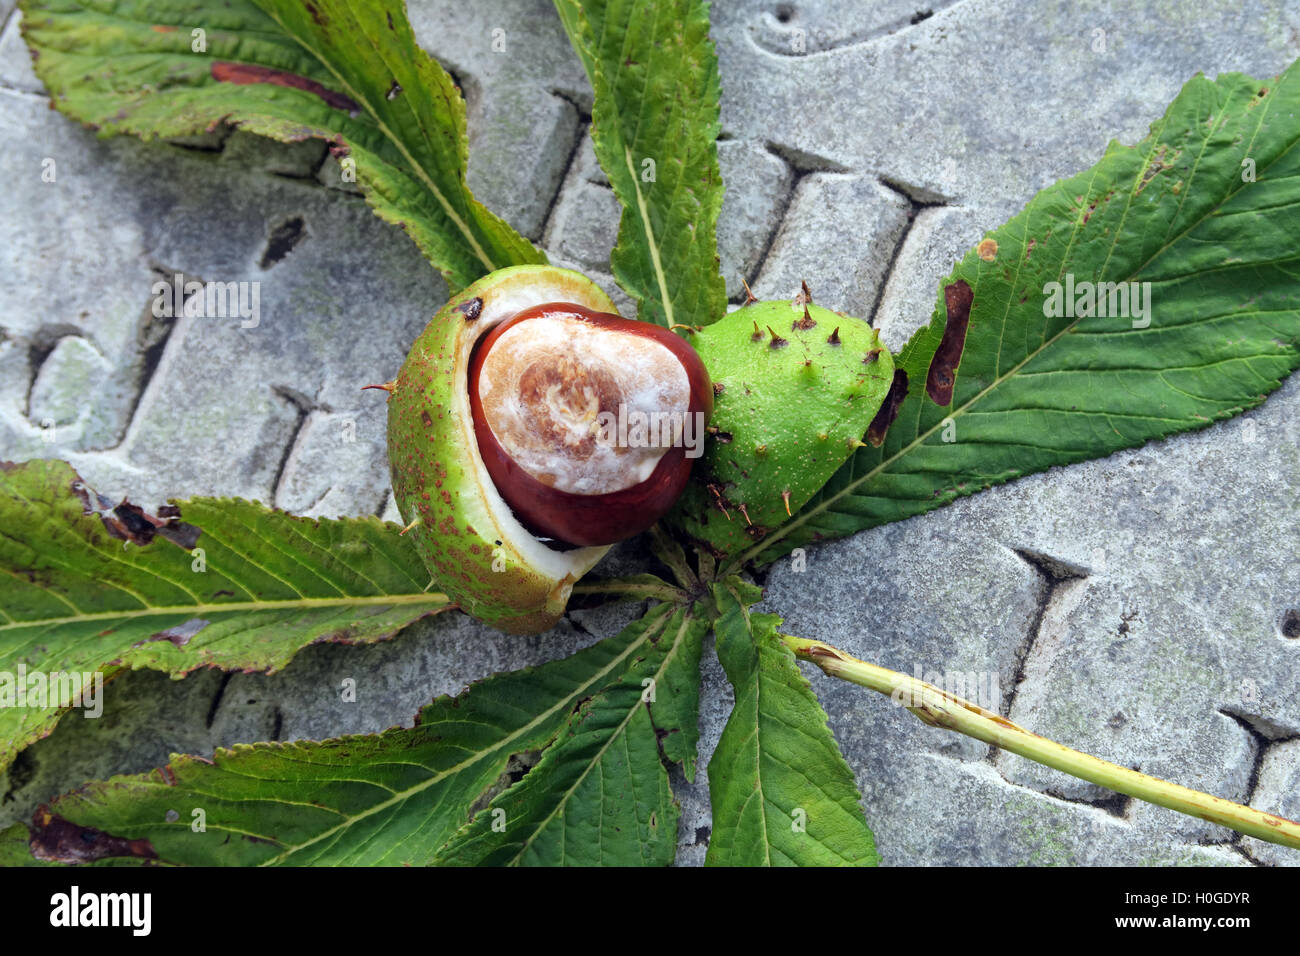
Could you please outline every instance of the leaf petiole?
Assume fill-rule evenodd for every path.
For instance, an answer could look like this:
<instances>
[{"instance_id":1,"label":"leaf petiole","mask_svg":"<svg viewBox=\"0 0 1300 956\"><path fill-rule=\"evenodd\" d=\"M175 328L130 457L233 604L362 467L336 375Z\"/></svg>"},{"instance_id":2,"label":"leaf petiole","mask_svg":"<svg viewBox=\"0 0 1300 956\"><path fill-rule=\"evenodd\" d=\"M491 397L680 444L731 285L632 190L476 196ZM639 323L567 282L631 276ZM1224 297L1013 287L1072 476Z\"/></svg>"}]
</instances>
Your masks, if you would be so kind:
<instances>
[{"instance_id":1,"label":"leaf petiole","mask_svg":"<svg viewBox=\"0 0 1300 956\"><path fill-rule=\"evenodd\" d=\"M1300 850L1300 823L1150 776L1071 749L1026 730L995 713L944 692L921 680L857 659L826 643L782 634L781 639L801 659L817 665L824 673L912 704L908 708L925 723L961 733L1119 793L1218 824L1268 842Z\"/></svg>"}]
</instances>

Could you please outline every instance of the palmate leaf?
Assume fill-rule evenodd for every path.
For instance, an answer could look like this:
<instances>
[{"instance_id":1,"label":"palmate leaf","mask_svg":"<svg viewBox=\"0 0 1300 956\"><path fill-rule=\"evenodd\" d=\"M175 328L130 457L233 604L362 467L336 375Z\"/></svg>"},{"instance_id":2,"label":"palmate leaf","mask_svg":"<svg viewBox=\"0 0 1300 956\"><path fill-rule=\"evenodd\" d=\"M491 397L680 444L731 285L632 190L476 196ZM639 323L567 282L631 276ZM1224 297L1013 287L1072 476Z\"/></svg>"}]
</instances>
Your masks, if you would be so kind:
<instances>
[{"instance_id":1,"label":"palmate leaf","mask_svg":"<svg viewBox=\"0 0 1300 956\"><path fill-rule=\"evenodd\" d=\"M595 152L623 209L617 244L611 255L612 272L622 288L637 300L640 320L666 325L705 325L717 320L726 312L726 294L716 247L716 224L723 192L715 142L720 128L717 59L710 37L707 4L698 0L554 0L571 41L582 61L594 91L592 138Z\"/></svg>"},{"instance_id":2,"label":"palmate leaf","mask_svg":"<svg viewBox=\"0 0 1300 956\"><path fill-rule=\"evenodd\" d=\"M149 859L184 865L424 865L497 786L513 755L533 752L562 736L525 780L544 770L552 751L572 752L571 741L586 731L563 730L569 721L582 725L603 704L606 687L622 688L632 680L639 699L641 674L661 674L660 701L671 686L666 705L653 719L694 738L694 690L686 674L697 662L700 625L672 605L660 605L616 635L570 657L525 670L496 675L472 685L458 697L440 697L419 714L415 728L318 742L266 743L217 751L212 761L178 755L162 770L90 784L36 812L29 836L38 858L65 862ZM637 814L660 806L650 800L664 774L656 752L654 772L637 764L632 780L639 792L621 808L647 826L604 835L621 844L604 848L612 856L635 855L638 844L659 859L666 844L670 858L676 830L668 816L653 822ZM20 836L5 830L0 852L11 863ZM638 746L644 733L620 735L620 745ZM637 703L628 713L645 713L646 705ZM654 727L647 729L654 748Z\"/></svg>"},{"instance_id":3,"label":"palmate leaf","mask_svg":"<svg viewBox=\"0 0 1300 956\"><path fill-rule=\"evenodd\" d=\"M455 290L500 267L545 261L544 255L474 199L466 184L467 145L464 102L448 74L417 46L400 0L229 0L217 4L206 0L22 0L22 31L36 58L35 69L60 111L107 134L130 133L146 139L196 134L224 122L285 142L317 137L331 142L335 155L355 161L356 182L379 217L403 227Z\"/></svg>"},{"instance_id":4,"label":"palmate leaf","mask_svg":"<svg viewBox=\"0 0 1300 956\"><path fill-rule=\"evenodd\" d=\"M707 865L875 865L878 861L873 838L863 815L853 775L827 725L827 717L791 654L776 632L781 620L773 615L749 613L745 596L726 584L714 587L720 615L715 628L719 658L735 691L735 705L708 767L713 825L706 861Z\"/></svg>"},{"instance_id":5,"label":"palmate leaf","mask_svg":"<svg viewBox=\"0 0 1300 956\"><path fill-rule=\"evenodd\" d=\"M650 622L634 665L615 682L582 706L559 739L520 783L501 794L446 846L434 862L443 865L667 865L674 858L679 810L670 788L664 760L682 763L688 779L693 779L696 754L700 654L709 619L685 608L668 615L664 605Z\"/></svg>"},{"instance_id":6,"label":"palmate leaf","mask_svg":"<svg viewBox=\"0 0 1300 956\"><path fill-rule=\"evenodd\" d=\"M1058 465L1094 458L1231 416L1260 403L1300 362L1300 63L1272 81L1260 81L1238 74L1192 78L1143 142L1129 148L1113 142L1095 168L1041 191L1020 214L985 238L944 282L935 314L898 355L895 364L907 374L907 393L880 447L863 447L791 522L751 548L745 557L771 561L791 548L919 514L991 485ZM1052 283L1083 283L1149 283L1149 326L1140 315L1115 315L1106 289L1106 314L1045 316ZM965 304L970 304L963 351L958 333Z\"/></svg>"},{"instance_id":7,"label":"palmate leaf","mask_svg":"<svg viewBox=\"0 0 1300 956\"><path fill-rule=\"evenodd\" d=\"M51 693L50 674L110 673L121 668L152 668L180 676L202 666L265 672L282 668L302 646L324 640L363 642L387 638L412 621L450 606L446 596L426 589L430 578L414 548L390 525L373 518L318 520L297 518L243 500L197 499L179 503L179 515L157 524L137 508L101 500L64 461L35 461L21 465L0 464L0 705L0 770L26 745L50 732L69 702ZM36 693L35 674L46 688L43 701Z\"/></svg>"}]
</instances>

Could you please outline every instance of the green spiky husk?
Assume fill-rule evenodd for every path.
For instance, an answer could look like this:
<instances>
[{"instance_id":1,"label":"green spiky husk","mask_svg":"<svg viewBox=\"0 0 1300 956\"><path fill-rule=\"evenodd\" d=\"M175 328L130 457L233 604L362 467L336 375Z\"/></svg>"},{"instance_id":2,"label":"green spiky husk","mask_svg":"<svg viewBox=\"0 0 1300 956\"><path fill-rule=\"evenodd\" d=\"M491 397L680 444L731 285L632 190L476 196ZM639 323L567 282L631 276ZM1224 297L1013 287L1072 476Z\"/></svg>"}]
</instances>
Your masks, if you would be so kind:
<instances>
[{"instance_id":1,"label":"green spiky husk","mask_svg":"<svg viewBox=\"0 0 1300 956\"><path fill-rule=\"evenodd\" d=\"M689 487L668 519L672 524L719 554L736 554L788 520L787 503L792 514L816 494L858 446L889 391L894 369L892 357L867 322L819 307L785 301L756 303L735 311L690 337L715 385L715 409L704 455L697 463Z\"/></svg>"}]
</instances>

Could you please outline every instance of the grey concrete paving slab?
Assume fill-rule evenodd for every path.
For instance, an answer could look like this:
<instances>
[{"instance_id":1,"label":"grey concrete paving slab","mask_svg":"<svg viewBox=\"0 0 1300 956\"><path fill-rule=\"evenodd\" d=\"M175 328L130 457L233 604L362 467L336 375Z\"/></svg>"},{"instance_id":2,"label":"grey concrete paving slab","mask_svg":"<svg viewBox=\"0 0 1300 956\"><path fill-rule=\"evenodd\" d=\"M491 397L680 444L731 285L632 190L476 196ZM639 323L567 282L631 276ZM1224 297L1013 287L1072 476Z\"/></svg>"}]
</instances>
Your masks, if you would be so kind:
<instances>
[{"instance_id":1,"label":"grey concrete paving slab","mask_svg":"<svg viewBox=\"0 0 1300 956\"><path fill-rule=\"evenodd\" d=\"M385 473L382 400L359 386L388 379L446 291L403 233L376 220L317 145L279 146L235 131L176 145L98 139L46 106L12 16L0 34L0 144L15 187L0 192L0 458L68 457L101 492L153 506L172 496L242 494L310 515L394 514ZM1254 412L1199 432L993 489L933 513L807 551L805 571L781 561L767 575L764 609L785 616L786 629L909 673L972 682L996 709L1033 730L1123 764L1295 818L1300 755L1300 569L1300 383L1292 381ZM1300 4L1292 0L1039 4L1021 0L958 0L917 9L910 2L727 0L711 11L724 91L719 159L727 186L719 228L721 264L733 302L745 277L760 294L785 298L805 279L819 304L871 318L894 349L932 313L938 281L967 249L1045 186L1094 163L1111 138L1134 142L1194 72L1275 74L1300 55ZM0 777L0 825L28 817L37 804L90 778L156 767L172 751L200 752L251 739L319 738L409 724L423 702L494 672L551 660L617 631L638 609L575 610L549 635L507 639L459 615L424 620L382 645L310 647L276 676L199 674L179 682L139 672L113 681L103 721L68 720ZM1299 855L1103 791L921 723L888 700L806 669L854 772L886 863L1300 864ZM482 199L562 263L585 269L629 311L607 270L619 212L588 142L591 94L550 4L537 0L465 4L412 0L411 17L419 41L453 71L469 105L470 183ZM710 827L706 765L730 710L731 691L710 649L704 659L700 776L690 785L675 771L681 865L702 863ZM259 285L259 322L152 315L153 284L173 274ZM614 550L600 572L625 573L646 566L644 539ZM357 680L357 703L340 699L343 680Z\"/></svg>"}]
</instances>

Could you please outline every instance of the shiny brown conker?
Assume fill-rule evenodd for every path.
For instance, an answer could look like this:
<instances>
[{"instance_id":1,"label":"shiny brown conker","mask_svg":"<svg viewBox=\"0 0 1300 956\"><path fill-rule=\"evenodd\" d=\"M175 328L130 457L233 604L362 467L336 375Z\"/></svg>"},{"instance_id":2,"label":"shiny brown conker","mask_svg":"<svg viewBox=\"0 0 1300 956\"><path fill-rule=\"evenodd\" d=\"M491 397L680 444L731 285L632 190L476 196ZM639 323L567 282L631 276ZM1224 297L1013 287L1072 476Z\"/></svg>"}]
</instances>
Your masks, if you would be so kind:
<instances>
[{"instance_id":1,"label":"shiny brown conker","mask_svg":"<svg viewBox=\"0 0 1300 956\"><path fill-rule=\"evenodd\" d=\"M708 374L695 350L672 330L559 301L532 306L499 323L476 343L469 365L468 386L473 423L480 453L496 489L523 525L539 537L575 546L608 545L647 530L671 508L686 486L694 459L703 445L705 424L712 413L713 393Z\"/></svg>"}]
</instances>

